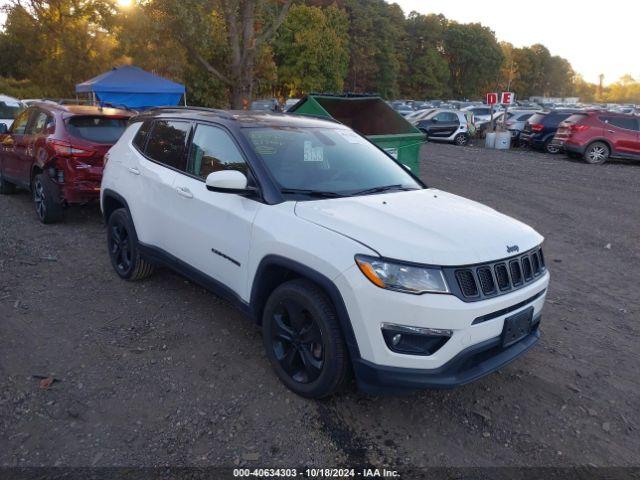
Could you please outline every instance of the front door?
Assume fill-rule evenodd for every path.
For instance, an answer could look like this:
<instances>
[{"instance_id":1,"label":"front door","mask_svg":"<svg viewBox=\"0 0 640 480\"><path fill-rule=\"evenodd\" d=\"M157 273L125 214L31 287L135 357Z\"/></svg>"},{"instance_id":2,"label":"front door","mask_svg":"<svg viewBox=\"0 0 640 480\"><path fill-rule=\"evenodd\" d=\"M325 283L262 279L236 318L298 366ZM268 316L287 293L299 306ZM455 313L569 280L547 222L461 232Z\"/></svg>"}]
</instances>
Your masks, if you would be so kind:
<instances>
[{"instance_id":1,"label":"front door","mask_svg":"<svg viewBox=\"0 0 640 480\"><path fill-rule=\"evenodd\" d=\"M183 240L178 247L177 256L188 264L228 287L241 297L246 295L245 291L247 263L251 241L251 233L253 221L262 204L253 199L234 194L207 191L205 180L210 173L222 170L237 170L251 177L246 161L240 150L227 130L213 125L200 124L196 127L189 153L186 174L176 174L174 188L176 194L174 207L175 211L176 230L179 231Z\"/></svg>"}]
</instances>

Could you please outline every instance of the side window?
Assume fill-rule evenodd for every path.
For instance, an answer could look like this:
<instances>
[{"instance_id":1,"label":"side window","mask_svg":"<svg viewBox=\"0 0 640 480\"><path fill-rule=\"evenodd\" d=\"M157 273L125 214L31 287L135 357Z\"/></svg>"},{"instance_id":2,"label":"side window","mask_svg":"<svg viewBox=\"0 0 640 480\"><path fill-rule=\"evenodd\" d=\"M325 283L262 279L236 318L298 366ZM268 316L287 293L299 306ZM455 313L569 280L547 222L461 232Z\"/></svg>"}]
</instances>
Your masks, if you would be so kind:
<instances>
[{"instance_id":1,"label":"side window","mask_svg":"<svg viewBox=\"0 0 640 480\"><path fill-rule=\"evenodd\" d=\"M533 114L529 113L528 114L520 115L522 116L518 117L517 121L525 121L529 119Z\"/></svg>"},{"instance_id":2,"label":"side window","mask_svg":"<svg viewBox=\"0 0 640 480\"><path fill-rule=\"evenodd\" d=\"M437 121L445 123L458 122L458 118L456 114L452 112L440 112L436 117Z\"/></svg>"},{"instance_id":3,"label":"side window","mask_svg":"<svg viewBox=\"0 0 640 480\"><path fill-rule=\"evenodd\" d=\"M186 122L169 120L159 120L154 123L147 143L145 152L147 156L156 161L179 170L186 171L185 149L190 128L190 123Z\"/></svg>"},{"instance_id":4,"label":"side window","mask_svg":"<svg viewBox=\"0 0 640 480\"><path fill-rule=\"evenodd\" d=\"M15 135L21 135L25 134L28 123L32 110L29 109L22 112L17 116L12 125L11 129L11 133Z\"/></svg>"},{"instance_id":5,"label":"side window","mask_svg":"<svg viewBox=\"0 0 640 480\"><path fill-rule=\"evenodd\" d=\"M31 123L28 129L27 134L41 134L46 132L48 128L53 125L53 118L44 111L38 111L35 115L34 119Z\"/></svg>"},{"instance_id":6,"label":"side window","mask_svg":"<svg viewBox=\"0 0 640 480\"><path fill-rule=\"evenodd\" d=\"M206 125L198 125L192 143L188 163L187 171L192 174L200 177L205 178L212 172L223 170L237 170L247 174L247 165L240 151L228 133L224 130L220 128Z\"/></svg>"},{"instance_id":7,"label":"side window","mask_svg":"<svg viewBox=\"0 0 640 480\"><path fill-rule=\"evenodd\" d=\"M132 142L141 152L144 152L147 136L151 128L152 121L145 121L141 126L135 136Z\"/></svg>"},{"instance_id":8,"label":"side window","mask_svg":"<svg viewBox=\"0 0 640 480\"><path fill-rule=\"evenodd\" d=\"M638 131L638 121L634 118L628 117L630 118L620 117L607 117L609 124L625 130L631 130Z\"/></svg>"}]
</instances>

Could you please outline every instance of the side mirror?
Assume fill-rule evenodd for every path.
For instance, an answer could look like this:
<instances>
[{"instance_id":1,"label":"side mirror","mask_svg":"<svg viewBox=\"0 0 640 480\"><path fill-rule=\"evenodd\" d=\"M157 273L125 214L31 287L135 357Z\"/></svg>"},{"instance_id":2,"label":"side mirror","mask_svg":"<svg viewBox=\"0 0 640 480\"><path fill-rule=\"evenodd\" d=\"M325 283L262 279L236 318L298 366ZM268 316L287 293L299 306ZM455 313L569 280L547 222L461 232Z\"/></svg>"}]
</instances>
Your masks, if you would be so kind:
<instances>
[{"instance_id":1,"label":"side mirror","mask_svg":"<svg viewBox=\"0 0 640 480\"><path fill-rule=\"evenodd\" d=\"M10 131L9 130L8 126L4 123L0 122L0 135L2 134L6 134Z\"/></svg>"},{"instance_id":2,"label":"side mirror","mask_svg":"<svg viewBox=\"0 0 640 480\"><path fill-rule=\"evenodd\" d=\"M255 193L256 189L247 185L247 178L243 173L236 170L220 170L222 171L211 172L206 178L206 188L210 191L221 193L230 193L244 195Z\"/></svg>"}]
</instances>

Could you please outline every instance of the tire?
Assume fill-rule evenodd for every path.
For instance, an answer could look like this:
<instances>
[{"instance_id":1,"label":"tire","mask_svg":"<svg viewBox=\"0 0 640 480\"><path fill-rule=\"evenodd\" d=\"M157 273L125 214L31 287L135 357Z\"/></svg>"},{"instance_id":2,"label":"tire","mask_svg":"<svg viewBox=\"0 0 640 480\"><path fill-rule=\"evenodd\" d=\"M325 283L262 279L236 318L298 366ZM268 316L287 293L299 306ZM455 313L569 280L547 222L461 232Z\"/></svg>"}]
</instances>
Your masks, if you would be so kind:
<instances>
[{"instance_id":1,"label":"tire","mask_svg":"<svg viewBox=\"0 0 640 480\"><path fill-rule=\"evenodd\" d=\"M117 274L122 278L126 280L133 281L141 280L150 276L154 270L154 266L141 257L139 249L137 237L133 223L126 209L121 208L114 211L109 218L107 225L107 242L110 259L113 267Z\"/></svg>"},{"instance_id":2,"label":"tire","mask_svg":"<svg viewBox=\"0 0 640 480\"><path fill-rule=\"evenodd\" d=\"M552 144L552 142L553 138L549 138L544 144L544 151L549 154L556 154L560 152L560 148L556 145Z\"/></svg>"},{"instance_id":3,"label":"tire","mask_svg":"<svg viewBox=\"0 0 640 480\"><path fill-rule=\"evenodd\" d=\"M469 139L468 135L464 133L460 133L454 137L454 144L458 146L464 146L468 144Z\"/></svg>"},{"instance_id":4,"label":"tire","mask_svg":"<svg viewBox=\"0 0 640 480\"><path fill-rule=\"evenodd\" d=\"M610 155L610 149L606 143L602 142L593 142L586 148L584 153L583 158L586 163L593 164L601 164L605 163L608 159Z\"/></svg>"},{"instance_id":5,"label":"tire","mask_svg":"<svg viewBox=\"0 0 640 480\"><path fill-rule=\"evenodd\" d=\"M277 376L291 390L300 396L317 399L327 397L341 390L348 380L350 369L347 349L338 322L334 306L322 290L313 283L303 279L295 279L287 282L277 287L266 302L262 320L263 340L267 355Z\"/></svg>"},{"instance_id":6,"label":"tire","mask_svg":"<svg viewBox=\"0 0 640 480\"><path fill-rule=\"evenodd\" d=\"M4 179L0 170L0 194L7 195L15 193L16 189L16 186L12 183Z\"/></svg>"},{"instance_id":7,"label":"tire","mask_svg":"<svg viewBox=\"0 0 640 480\"><path fill-rule=\"evenodd\" d=\"M40 173L34 177L32 188L32 193L36 214L39 220L44 224L50 224L62 220L64 212L63 207L59 200L58 188L47 175Z\"/></svg>"}]
</instances>

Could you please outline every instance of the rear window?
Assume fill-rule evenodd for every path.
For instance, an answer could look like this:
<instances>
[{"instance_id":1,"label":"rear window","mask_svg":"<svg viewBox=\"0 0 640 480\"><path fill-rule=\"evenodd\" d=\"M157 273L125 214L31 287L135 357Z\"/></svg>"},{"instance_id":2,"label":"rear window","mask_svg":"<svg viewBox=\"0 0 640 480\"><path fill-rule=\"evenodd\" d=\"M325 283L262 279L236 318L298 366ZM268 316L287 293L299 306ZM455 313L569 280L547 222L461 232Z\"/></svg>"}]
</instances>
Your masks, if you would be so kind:
<instances>
[{"instance_id":1,"label":"rear window","mask_svg":"<svg viewBox=\"0 0 640 480\"><path fill-rule=\"evenodd\" d=\"M101 116L78 116L67 119L67 129L70 135L92 142L104 144L114 144L120 137L126 128L128 120L127 118L116 118Z\"/></svg>"},{"instance_id":2,"label":"rear window","mask_svg":"<svg viewBox=\"0 0 640 480\"><path fill-rule=\"evenodd\" d=\"M573 114L566 119L566 122L574 124L576 124L588 118L588 114Z\"/></svg>"},{"instance_id":3,"label":"rear window","mask_svg":"<svg viewBox=\"0 0 640 480\"><path fill-rule=\"evenodd\" d=\"M547 115L545 114L534 114L529 118L528 122L531 124L539 124L543 122Z\"/></svg>"}]
</instances>

